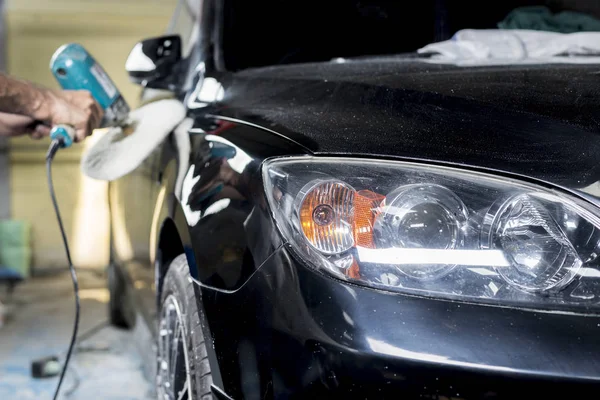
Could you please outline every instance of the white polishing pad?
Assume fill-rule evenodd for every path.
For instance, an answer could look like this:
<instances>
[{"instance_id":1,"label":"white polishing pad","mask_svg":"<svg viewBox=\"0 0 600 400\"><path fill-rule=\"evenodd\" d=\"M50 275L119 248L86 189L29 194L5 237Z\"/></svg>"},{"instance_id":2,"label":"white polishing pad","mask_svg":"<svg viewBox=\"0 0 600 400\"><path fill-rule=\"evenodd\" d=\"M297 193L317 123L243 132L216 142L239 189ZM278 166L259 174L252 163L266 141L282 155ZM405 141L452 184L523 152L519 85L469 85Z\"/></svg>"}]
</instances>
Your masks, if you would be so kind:
<instances>
[{"instance_id":1,"label":"white polishing pad","mask_svg":"<svg viewBox=\"0 0 600 400\"><path fill-rule=\"evenodd\" d=\"M133 132L129 134L124 133L123 129L119 127L109 128L105 134L83 157L81 161L81 169L85 175L94 179L110 181L117 179L127 174L140 165L185 118L185 108L179 100L167 99L150 103L131 112L129 118L129 126L133 127Z\"/></svg>"}]
</instances>

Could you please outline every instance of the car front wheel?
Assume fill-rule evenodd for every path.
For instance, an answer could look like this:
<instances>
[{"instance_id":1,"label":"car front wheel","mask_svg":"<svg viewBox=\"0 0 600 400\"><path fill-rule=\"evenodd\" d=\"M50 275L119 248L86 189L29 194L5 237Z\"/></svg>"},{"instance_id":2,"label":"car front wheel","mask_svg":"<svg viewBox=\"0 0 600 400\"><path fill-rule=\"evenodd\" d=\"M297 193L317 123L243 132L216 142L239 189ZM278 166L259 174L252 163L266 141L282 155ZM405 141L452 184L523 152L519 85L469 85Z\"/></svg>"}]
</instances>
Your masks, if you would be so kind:
<instances>
[{"instance_id":1,"label":"car front wheel","mask_svg":"<svg viewBox=\"0 0 600 400\"><path fill-rule=\"evenodd\" d=\"M201 400L212 399L211 390L212 379L203 332L200 323L196 298L185 255L181 255L173 260L165 277L161 298L161 307L159 315L159 326L157 364L157 390L159 399L196 399Z\"/></svg>"}]
</instances>

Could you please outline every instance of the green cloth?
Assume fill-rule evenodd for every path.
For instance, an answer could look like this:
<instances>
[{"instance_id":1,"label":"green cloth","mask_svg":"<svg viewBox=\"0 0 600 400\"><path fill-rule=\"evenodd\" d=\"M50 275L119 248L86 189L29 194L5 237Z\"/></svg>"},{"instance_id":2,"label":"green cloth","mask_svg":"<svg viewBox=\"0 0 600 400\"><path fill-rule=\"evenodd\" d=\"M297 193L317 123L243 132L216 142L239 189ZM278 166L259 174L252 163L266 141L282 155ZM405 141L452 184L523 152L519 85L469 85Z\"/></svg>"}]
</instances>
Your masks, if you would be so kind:
<instances>
[{"instance_id":1,"label":"green cloth","mask_svg":"<svg viewBox=\"0 0 600 400\"><path fill-rule=\"evenodd\" d=\"M18 273L24 278L28 277L30 273L32 256L31 241L31 227L29 223L25 221L9 220L0 220L0 267L9 268Z\"/></svg>"},{"instance_id":2,"label":"green cloth","mask_svg":"<svg viewBox=\"0 0 600 400\"><path fill-rule=\"evenodd\" d=\"M29 247L31 244L31 227L29 223L25 221L15 220L0 220L0 249L4 246L24 246Z\"/></svg>"},{"instance_id":3,"label":"green cloth","mask_svg":"<svg viewBox=\"0 0 600 400\"><path fill-rule=\"evenodd\" d=\"M0 268L8 268L13 271L18 273L21 278L29 278L31 270L32 252L30 247L4 246L0 252Z\"/></svg>"},{"instance_id":4,"label":"green cloth","mask_svg":"<svg viewBox=\"0 0 600 400\"><path fill-rule=\"evenodd\" d=\"M499 29L521 29L547 31L565 33L570 33L588 31L600 31L600 20L583 13L568 11L563 11L554 15L547 7L541 6L531 6L529 7L519 7L510 12L505 19L498 24Z\"/></svg>"}]
</instances>

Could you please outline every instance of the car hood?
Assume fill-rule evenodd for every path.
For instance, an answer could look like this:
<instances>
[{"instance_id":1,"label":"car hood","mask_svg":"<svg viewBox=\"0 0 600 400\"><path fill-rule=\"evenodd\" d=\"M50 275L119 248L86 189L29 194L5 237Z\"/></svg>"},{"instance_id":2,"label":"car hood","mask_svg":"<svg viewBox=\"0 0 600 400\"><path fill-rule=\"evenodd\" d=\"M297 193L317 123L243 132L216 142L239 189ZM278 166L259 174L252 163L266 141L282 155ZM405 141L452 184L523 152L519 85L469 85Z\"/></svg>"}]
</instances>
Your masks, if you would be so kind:
<instances>
[{"instance_id":1,"label":"car hood","mask_svg":"<svg viewBox=\"0 0 600 400\"><path fill-rule=\"evenodd\" d=\"M346 154L423 159L501 170L529 176L572 188L582 188L597 182L600 176L600 65L515 65L476 67L462 67L429 63L415 59L397 58L382 58L272 67L239 72L223 80L226 91L221 113L251 121L277 131L304 144L315 153Z\"/></svg>"}]
</instances>

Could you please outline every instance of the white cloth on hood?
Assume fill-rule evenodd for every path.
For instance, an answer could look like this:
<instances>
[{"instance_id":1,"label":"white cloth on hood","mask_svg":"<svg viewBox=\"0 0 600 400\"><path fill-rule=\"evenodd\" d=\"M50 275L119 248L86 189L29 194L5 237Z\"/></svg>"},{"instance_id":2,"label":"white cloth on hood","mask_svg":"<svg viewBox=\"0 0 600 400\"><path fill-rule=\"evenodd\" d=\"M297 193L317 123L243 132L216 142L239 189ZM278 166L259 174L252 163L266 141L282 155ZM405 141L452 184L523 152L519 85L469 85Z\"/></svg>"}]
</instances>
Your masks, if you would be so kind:
<instances>
[{"instance_id":1,"label":"white cloth on hood","mask_svg":"<svg viewBox=\"0 0 600 400\"><path fill-rule=\"evenodd\" d=\"M600 63L600 32L581 32L566 34L552 32L529 30L500 30L496 29L482 30L467 29L459 31L449 40L430 44L418 50L419 55L433 54L429 61L443 63L453 63L461 65L476 65L530 63Z\"/></svg>"}]
</instances>

